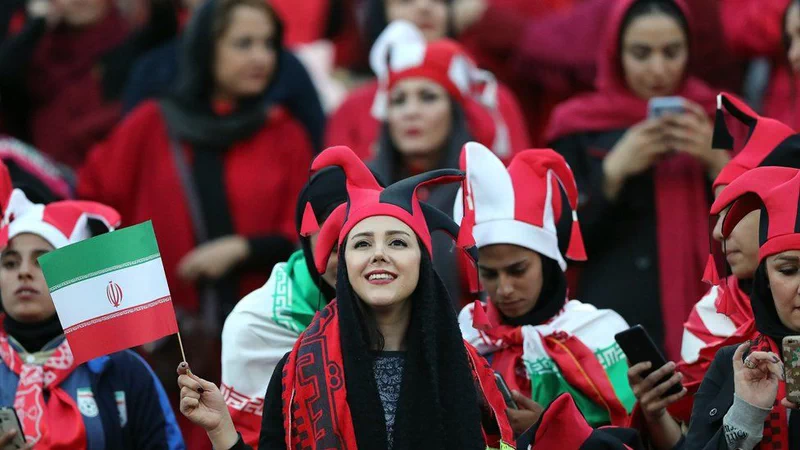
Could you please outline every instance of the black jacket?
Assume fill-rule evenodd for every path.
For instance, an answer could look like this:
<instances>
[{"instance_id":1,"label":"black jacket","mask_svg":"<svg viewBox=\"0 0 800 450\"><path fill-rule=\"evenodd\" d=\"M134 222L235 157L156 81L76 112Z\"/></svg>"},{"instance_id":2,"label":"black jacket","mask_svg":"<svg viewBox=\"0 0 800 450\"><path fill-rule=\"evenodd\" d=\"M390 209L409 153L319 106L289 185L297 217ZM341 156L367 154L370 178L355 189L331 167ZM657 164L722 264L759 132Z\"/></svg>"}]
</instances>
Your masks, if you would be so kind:
<instances>
[{"instance_id":1,"label":"black jacket","mask_svg":"<svg viewBox=\"0 0 800 450\"><path fill-rule=\"evenodd\" d=\"M615 130L606 132L573 134L555 141L551 147L564 156L574 173L579 190L579 217L589 260L580 266L580 282L576 298L600 308L612 309L617 312L630 324L643 324L658 345L663 345L664 334L660 300L654 181L652 170L628 179L615 202L607 200L603 191L604 177L602 166L605 157L627 130Z\"/></svg>"},{"instance_id":2,"label":"black jacket","mask_svg":"<svg viewBox=\"0 0 800 450\"><path fill-rule=\"evenodd\" d=\"M722 348L718 351L698 391L695 395L689 430L680 450L698 449L709 450L717 449L724 450L728 449L722 422L724 417L733 404L734 396L734 375L732 359L738 345L733 345Z\"/></svg>"}]
</instances>

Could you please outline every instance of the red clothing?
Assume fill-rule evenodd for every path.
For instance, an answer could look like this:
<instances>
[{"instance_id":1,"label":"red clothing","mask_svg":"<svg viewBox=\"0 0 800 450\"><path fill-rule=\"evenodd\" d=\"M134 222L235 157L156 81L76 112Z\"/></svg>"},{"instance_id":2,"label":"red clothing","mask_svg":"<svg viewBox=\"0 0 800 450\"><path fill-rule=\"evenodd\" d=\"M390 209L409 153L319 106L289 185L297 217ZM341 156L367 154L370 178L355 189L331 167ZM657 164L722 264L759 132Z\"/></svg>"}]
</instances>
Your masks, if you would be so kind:
<instances>
[{"instance_id":1,"label":"red clothing","mask_svg":"<svg viewBox=\"0 0 800 450\"><path fill-rule=\"evenodd\" d=\"M125 226L152 219L174 303L193 311L198 305L198 296L194 286L179 279L176 272L179 261L196 246L190 214L171 152L164 119L156 102L145 102L128 116L105 142L93 149L79 175L78 194L81 198L93 199L115 207L122 215ZM275 109L262 129L249 139L228 149L225 154L225 181L228 205L236 233L246 237L274 234L280 235L292 241L296 240L294 217L297 196L308 177L312 147L301 126L281 109ZM268 273L243 275L240 284L241 297L265 283ZM184 144L187 159L191 164L192 150Z\"/></svg>"},{"instance_id":2,"label":"red clothing","mask_svg":"<svg viewBox=\"0 0 800 450\"><path fill-rule=\"evenodd\" d=\"M31 99L31 118L30 122L33 144L42 151L60 162L76 167L80 165L91 146L103 139L121 117L121 105L117 102L108 102L103 98L102 85L102 75L99 70L100 58L106 53L121 44L128 34L128 25L115 9L111 8L107 16L100 22L85 29L73 30L62 26L46 33L38 43L27 72L26 80Z\"/></svg>"},{"instance_id":3,"label":"red clothing","mask_svg":"<svg viewBox=\"0 0 800 450\"><path fill-rule=\"evenodd\" d=\"M653 170L655 193L652 199L656 214L656 234L660 288L660 300L665 338L664 346L669 357L675 357L680 353L681 327L694 302L705 290L700 280L707 257L707 236L703 230L709 206L703 195L707 181L704 167L689 155L679 153L654 165ZM598 53L596 91L576 97L559 106L554 112L546 134L549 143L571 135L627 129L647 118L647 101L636 96L628 89L620 63L619 40L623 18L635 0L625 0L617 3L608 17L603 52ZM715 110L716 92L695 77L687 76L675 94L698 103L710 114ZM676 0L691 24L691 18L683 2Z\"/></svg>"},{"instance_id":4,"label":"red clothing","mask_svg":"<svg viewBox=\"0 0 800 450\"><path fill-rule=\"evenodd\" d=\"M381 123L371 115L371 110L378 86L377 81L372 81L351 91L346 99L329 118L327 126L325 146L344 145L349 147L363 160L371 160L377 152L377 143L380 133ZM530 143L523 119L522 113L514 96L508 88L499 84L497 96L499 111L505 122L508 129L511 146L511 154L501 157L506 164L510 162L516 152L529 148ZM476 136L474 126L468 115L468 120L473 137L477 140L481 140L481 136ZM493 142L480 142L490 147Z\"/></svg>"}]
</instances>

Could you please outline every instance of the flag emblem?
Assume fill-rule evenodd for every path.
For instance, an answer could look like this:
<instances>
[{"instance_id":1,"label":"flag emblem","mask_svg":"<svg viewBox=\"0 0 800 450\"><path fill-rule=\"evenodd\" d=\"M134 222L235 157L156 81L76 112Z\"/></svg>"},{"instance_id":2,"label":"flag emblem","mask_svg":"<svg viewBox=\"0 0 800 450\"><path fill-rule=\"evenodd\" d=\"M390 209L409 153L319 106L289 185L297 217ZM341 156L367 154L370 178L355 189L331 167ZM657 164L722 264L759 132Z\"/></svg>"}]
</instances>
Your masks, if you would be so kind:
<instances>
[{"instance_id":1,"label":"flag emblem","mask_svg":"<svg viewBox=\"0 0 800 450\"><path fill-rule=\"evenodd\" d=\"M119 307L122 302L123 298L123 292L120 286L112 281L111 280L106 288L106 295L108 300L115 308Z\"/></svg>"}]
</instances>

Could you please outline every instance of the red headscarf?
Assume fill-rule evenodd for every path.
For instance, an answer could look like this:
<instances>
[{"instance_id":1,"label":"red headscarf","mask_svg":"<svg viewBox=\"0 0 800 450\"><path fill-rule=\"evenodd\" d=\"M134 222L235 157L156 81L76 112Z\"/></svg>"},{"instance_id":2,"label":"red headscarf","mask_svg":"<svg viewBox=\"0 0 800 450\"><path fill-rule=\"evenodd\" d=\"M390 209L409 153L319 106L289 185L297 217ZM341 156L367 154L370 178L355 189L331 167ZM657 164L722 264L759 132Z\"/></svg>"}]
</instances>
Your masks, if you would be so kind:
<instances>
[{"instance_id":1,"label":"red headscarf","mask_svg":"<svg viewBox=\"0 0 800 450\"><path fill-rule=\"evenodd\" d=\"M657 239L659 255L661 305L665 332L665 348L670 357L679 358L682 326L697 298L702 296L704 287L700 280L707 254L706 218L709 206L703 194L706 190L705 169L689 155L679 154L656 164L654 174ZM638 97L628 88L622 69L619 45L622 23L626 14L636 0L621 0L611 14L605 40L605 51L599 55L596 91L567 101L555 110L547 135L549 142L574 133L597 132L625 129L647 119L647 100ZM710 114L714 111L716 94L700 80L687 76L675 94L698 103ZM691 21L686 7L681 0L673 0L683 13L691 33Z\"/></svg>"}]
</instances>

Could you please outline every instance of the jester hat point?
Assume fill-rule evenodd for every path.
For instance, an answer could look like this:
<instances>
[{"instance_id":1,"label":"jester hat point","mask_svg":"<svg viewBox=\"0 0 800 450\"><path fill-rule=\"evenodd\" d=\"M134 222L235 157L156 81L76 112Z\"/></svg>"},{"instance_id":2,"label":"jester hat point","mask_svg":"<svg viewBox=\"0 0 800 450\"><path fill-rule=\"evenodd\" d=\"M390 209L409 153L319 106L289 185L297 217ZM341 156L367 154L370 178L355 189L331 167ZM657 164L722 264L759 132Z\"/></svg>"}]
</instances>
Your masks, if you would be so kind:
<instances>
[{"instance_id":1,"label":"jester hat point","mask_svg":"<svg viewBox=\"0 0 800 450\"><path fill-rule=\"evenodd\" d=\"M319 232L315 257L315 264L319 273L324 273L333 248L337 243L341 246L351 230L364 219L376 216L388 216L396 218L409 226L416 234L430 255L433 255L431 232L439 230L446 232L451 237L458 240L459 247L467 251L473 261L478 259L471 236L467 236L446 214L431 206L419 201L416 190L420 187L464 181L464 173L455 169L443 169L427 172L401 180L383 189L366 165L346 146L337 146L326 149L315 158L311 169L313 173L326 167L337 166L345 172L348 201L336 208L320 228L311 208L306 208L301 229L306 233Z\"/></svg>"},{"instance_id":2,"label":"jester hat point","mask_svg":"<svg viewBox=\"0 0 800 450\"><path fill-rule=\"evenodd\" d=\"M508 168L487 148L479 143L469 142L462 149L461 166L466 172L466 195L462 190L457 197L454 209L454 219L461 222L462 230L472 230L477 246L482 247L497 244L512 244L532 250L556 261L562 269L566 271L567 263L559 248L556 225L564 206L571 209L573 223L566 258L578 261L587 260L577 215L578 199L578 190L573 174L563 157L551 149L532 149L521 152L515 156ZM568 204L563 206L560 188L567 196ZM468 206L471 210L465 210L462 205Z\"/></svg>"}]
</instances>

